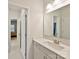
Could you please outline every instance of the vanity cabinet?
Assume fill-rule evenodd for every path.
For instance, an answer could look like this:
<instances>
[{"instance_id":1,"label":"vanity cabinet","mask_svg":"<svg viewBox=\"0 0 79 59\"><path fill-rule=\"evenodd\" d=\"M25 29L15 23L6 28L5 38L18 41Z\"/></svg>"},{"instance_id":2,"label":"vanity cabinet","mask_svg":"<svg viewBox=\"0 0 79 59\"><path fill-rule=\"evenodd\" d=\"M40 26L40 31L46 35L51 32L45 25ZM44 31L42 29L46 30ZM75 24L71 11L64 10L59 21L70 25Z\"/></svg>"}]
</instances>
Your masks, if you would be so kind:
<instances>
[{"instance_id":1,"label":"vanity cabinet","mask_svg":"<svg viewBox=\"0 0 79 59\"><path fill-rule=\"evenodd\" d=\"M60 56L46 48L39 44L35 42L34 43L34 59L64 59L64 58Z\"/></svg>"},{"instance_id":2,"label":"vanity cabinet","mask_svg":"<svg viewBox=\"0 0 79 59\"><path fill-rule=\"evenodd\" d=\"M66 59L62 57L58 55L57 55L57 59Z\"/></svg>"},{"instance_id":3,"label":"vanity cabinet","mask_svg":"<svg viewBox=\"0 0 79 59\"><path fill-rule=\"evenodd\" d=\"M35 46L34 47L34 59L46 59L46 55Z\"/></svg>"},{"instance_id":4,"label":"vanity cabinet","mask_svg":"<svg viewBox=\"0 0 79 59\"><path fill-rule=\"evenodd\" d=\"M34 43L34 59L56 59L56 54L50 52L45 48L39 44L35 42Z\"/></svg>"},{"instance_id":5,"label":"vanity cabinet","mask_svg":"<svg viewBox=\"0 0 79 59\"><path fill-rule=\"evenodd\" d=\"M44 53L40 50L38 48L34 49L36 50L34 56L35 54L34 59L54 59Z\"/></svg>"},{"instance_id":6,"label":"vanity cabinet","mask_svg":"<svg viewBox=\"0 0 79 59\"><path fill-rule=\"evenodd\" d=\"M52 58L50 56L46 56L46 59L54 59L54 58ZM56 58L55 59L56 59Z\"/></svg>"}]
</instances>

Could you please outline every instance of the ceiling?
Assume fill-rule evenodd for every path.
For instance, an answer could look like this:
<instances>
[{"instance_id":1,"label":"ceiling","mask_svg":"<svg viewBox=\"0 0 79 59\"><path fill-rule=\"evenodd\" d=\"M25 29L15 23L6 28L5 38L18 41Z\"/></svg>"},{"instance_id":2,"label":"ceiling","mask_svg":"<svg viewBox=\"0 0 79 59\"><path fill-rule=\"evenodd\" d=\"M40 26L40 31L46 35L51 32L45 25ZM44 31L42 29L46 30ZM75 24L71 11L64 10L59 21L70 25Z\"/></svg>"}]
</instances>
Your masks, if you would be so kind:
<instances>
[{"instance_id":1,"label":"ceiling","mask_svg":"<svg viewBox=\"0 0 79 59\"><path fill-rule=\"evenodd\" d=\"M10 4L8 6L9 9L16 10L20 11L22 9L20 7Z\"/></svg>"}]
</instances>

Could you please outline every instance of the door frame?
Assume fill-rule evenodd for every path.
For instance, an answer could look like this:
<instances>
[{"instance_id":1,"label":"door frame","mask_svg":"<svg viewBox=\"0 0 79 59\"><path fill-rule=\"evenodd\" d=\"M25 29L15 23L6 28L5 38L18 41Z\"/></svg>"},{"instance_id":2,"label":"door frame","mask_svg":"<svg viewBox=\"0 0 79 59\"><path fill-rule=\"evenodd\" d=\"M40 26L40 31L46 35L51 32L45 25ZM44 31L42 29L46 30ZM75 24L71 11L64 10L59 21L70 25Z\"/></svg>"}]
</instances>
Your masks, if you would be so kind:
<instances>
[{"instance_id":1,"label":"door frame","mask_svg":"<svg viewBox=\"0 0 79 59\"><path fill-rule=\"evenodd\" d=\"M27 14L25 14L25 59L27 59Z\"/></svg>"},{"instance_id":2,"label":"door frame","mask_svg":"<svg viewBox=\"0 0 79 59\"><path fill-rule=\"evenodd\" d=\"M13 5L23 9L27 10L27 32L28 32L28 22L30 15L30 8L26 6L19 4L12 2L9 1L8 3L9 5ZM27 59L28 58L27 55L28 54L27 51L27 47L26 45L25 54L26 54L24 58ZM25 44L28 45L27 43L28 39L27 39ZM28 33L27 33L27 37L28 37ZM18 41L21 41L21 37L20 40ZM20 19L20 21L21 21L21 20ZM11 27L11 26L10 25L10 27ZM20 42L20 44L21 44L21 43ZM22 53L22 52L21 51L21 53Z\"/></svg>"}]
</instances>

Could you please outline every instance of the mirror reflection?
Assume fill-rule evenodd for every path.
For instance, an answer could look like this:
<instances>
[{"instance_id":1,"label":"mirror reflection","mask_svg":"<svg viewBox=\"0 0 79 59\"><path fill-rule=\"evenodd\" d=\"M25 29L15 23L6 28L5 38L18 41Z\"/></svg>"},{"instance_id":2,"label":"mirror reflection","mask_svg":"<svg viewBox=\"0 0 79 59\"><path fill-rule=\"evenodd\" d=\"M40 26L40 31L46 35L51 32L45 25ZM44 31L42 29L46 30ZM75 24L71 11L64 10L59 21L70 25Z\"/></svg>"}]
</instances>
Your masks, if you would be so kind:
<instances>
[{"instance_id":1,"label":"mirror reflection","mask_svg":"<svg viewBox=\"0 0 79 59\"><path fill-rule=\"evenodd\" d=\"M45 13L44 18L44 37L48 37L46 36L51 37L55 37L65 39L70 39L70 5L68 5L59 9L49 13Z\"/></svg>"}]
</instances>

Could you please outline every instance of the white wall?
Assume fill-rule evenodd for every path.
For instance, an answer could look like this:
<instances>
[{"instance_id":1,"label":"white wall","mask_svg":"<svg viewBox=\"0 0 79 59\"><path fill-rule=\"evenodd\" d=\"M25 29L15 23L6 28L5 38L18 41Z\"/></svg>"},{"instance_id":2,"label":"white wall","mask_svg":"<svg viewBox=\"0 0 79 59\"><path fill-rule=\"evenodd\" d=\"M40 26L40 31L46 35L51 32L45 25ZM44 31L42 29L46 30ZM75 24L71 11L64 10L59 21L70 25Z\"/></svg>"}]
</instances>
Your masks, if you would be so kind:
<instances>
[{"instance_id":1,"label":"white wall","mask_svg":"<svg viewBox=\"0 0 79 59\"><path fill-rule=\"evenodd\" d=\"M15 9L11 7L9 7L9 19L17 19L18 20L20 16L20 11Z\"/></svg>"},{"instance_id":2,"label":"white wall","mask_svg":"<svg viewBox=\"0 0 79 59\"><path fill-rule=\"evenodd\" d=\"M28 34L27 43L27 59L33 59L33 56L32 51L33 53L32 44L32 37L36 37L43 36L43 0L9 0L10 3L12 3L20 5L24 7L28 7L30 9L28 10L29 12L27 24L27 36Z\"/></svg>"},{"instance_id":3,"label":"white wall","mask_svg":"<svg viewBox=\"0 0 79 59\"><path fill-rule=\"evenodd\" d=\"M52 36L53 35L52 32L52 16L49 14L45 14L44 19L44 35Z\"/></svg>"},{"instance_id":4,"label":"white wall","mask_svg":"<svg viewBox=\"0 0 79 59\"><path fill-rule=\"evenodd\" d=\"M66 8L62 8L61 12L62 18L61 31L61 37L63 38L70 39L70 7L68 6L64 7Z\"/></svg>"}]
</instances>

